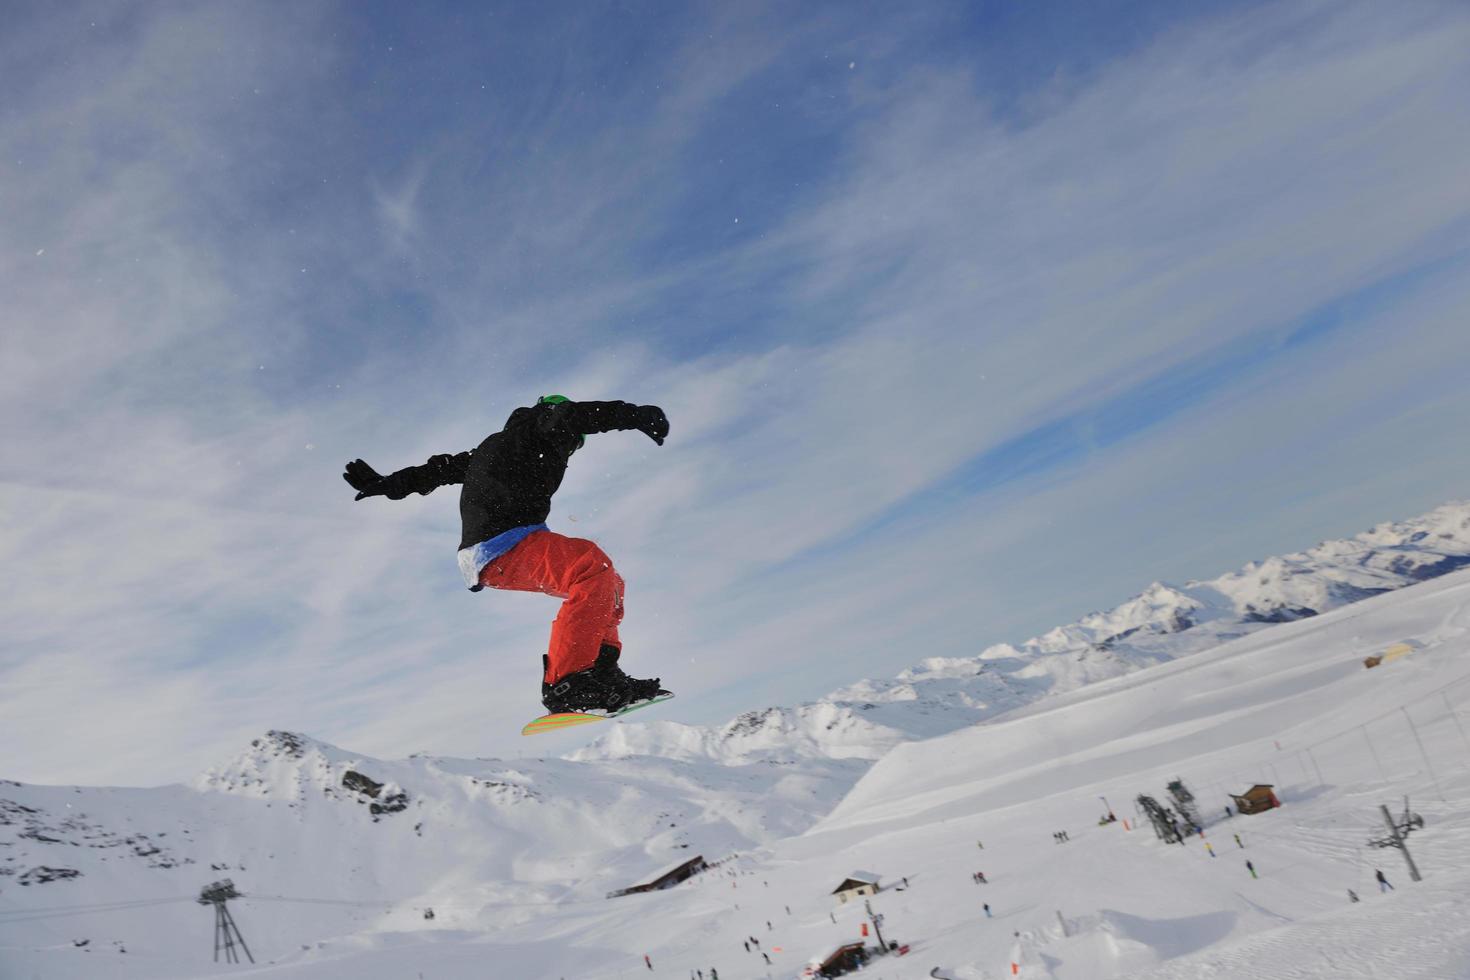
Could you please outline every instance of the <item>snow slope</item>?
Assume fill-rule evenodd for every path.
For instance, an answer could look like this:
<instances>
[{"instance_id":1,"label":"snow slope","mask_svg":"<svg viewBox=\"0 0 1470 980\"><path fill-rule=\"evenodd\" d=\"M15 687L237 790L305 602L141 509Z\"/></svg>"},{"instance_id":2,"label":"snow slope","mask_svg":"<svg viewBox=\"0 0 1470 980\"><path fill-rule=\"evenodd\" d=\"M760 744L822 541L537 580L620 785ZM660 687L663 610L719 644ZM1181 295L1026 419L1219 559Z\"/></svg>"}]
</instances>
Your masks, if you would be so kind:
<instances>
[{"instance_id":1,"label":"snow slope","mask_svg":"<svg viewBox=\"0 0 1470 980\"><path fill-rule=\"evenodd\" d=\"M278 897L253 920L275 951L372 928L417 928L425 908L435 908L434 926L476 929L525 916L524 909L603 901L606 894L701 853L709 861L800 831L835 804L865 764L826 760L799 769L770 765L696 767L667 760L629 759L592 766L563 760L463 760L421 757L392 762L363 757L294 733L270 732L232 761L183 786L128 790L0 784L0 948L14 943L68 950L78 938L92 939L84 951L116 944L149 976L164 976L184 934L198 937L189 953L209 953L206 916L191 901L208 882L227 876L248 893ZM31 918L18 910L119 902L157 902L103 914Z\"/></svg>"},{"instance_id":2,"label":"snow slope","mask_svg":"<svg viewBox=\"0 0 1470 980\"><path fill-rule=\"evenodd\" d=\"M1470 711L1470 575L1460 574L1307 621L1275 627L1194 657L1042 702L996 723L898 747L877 764L829 817L802 838L779 846L782 858L908 868L915 887L887 904L891 920L922 922L926 958L956 977L1000 976L1009 962L1010 930L1023 933L1023 977L1381 976L1454 977L1470 975L1470 911L1456 898L1470 882L1470 758L1462 727ZM1214 858L1195 837L1184 846L1160 844L1149 830L1094 825L1105 796L1121 816L1136 820L1131 798L1144 791L1167 802L1164 785L1182 775L1201 801ZM1362 846L1383 831L1379 803L1399 809L1405 792L1429 823L1411 842L1429 878L1412 886L1399 854ZM1226 791L1241 792L1254 781L1275 783L1285 806L1268 814L1225 819ZM1356 652L1410 638L1425 642L1415 655L1369 672ZM991 885L954 888L954 859L985 869ZM920 900L930 877L944 878L953 902ZM1006 926L975 922L975 904L989 900ZM1399 890L1379 898L1371 875L1380 866ZM1069 829L1072 841L1057 846L1048 839L1051 828ZM1411 717L1429 755L1420 757ZM1261 877L1252 880L1243 861L1252 859ZM1364 900L1350 905L1348 888Z\"/></svg>"},{"instance_id":3,"label":"snow slope","mask_svg":"<svg viewBox=\"0 0 1470 980\"><path fill-rule=\"evenodd\" d=\"M943 720L946 696L960 716L971 693L968 660L933 662L896 680L871 710L830 703L753 714L714 732L685 732L680 756L496 761L417 757L388 763L288 733L271 733L190 786L122 790L0 784L0 977L183 978L213 976L210 910L193 902L201 886L227 876L246 894L231 904L258 964L229 972L279 979L686 976L716 966L722 978L798 976L811 956L858 939L862 905L835 906L829 891L854 868L883 874L884 934L912 945L908 956L881 958L866 976L1008 976L1017 955L1021 977L1456 977L1470 975L1470 570L1283 624L1244 623L1240 611L1267 609L1262 576L1203 606L1244 634L1181 658L1080 686L1049 685L1050 697L1011 677L1012 709L979 725ZM1360 535L1361 548L1330 547L1380 583L1435 564L1416 532L1463 534L1464 508ZM1165 846L1146 827L1096 826L1105 796L1119 816L1135 820L1132 800L1141 791L1165 801L1164 783L1181 775L1199 797L1215 857L1196 839ZM1410 843L1427 877L1410 883L1399 854L1364 846L1381 829L1380 803L1400 810L1405 792L1428 823ZM646 879L696 853L724 864L669 891L608 899L606 891ZM1275 783L1286 806L1261 816L1222 818L1227 791ZM1078 629L1154 622L1178 612L1177 602L1152 590L1125 613L1083 620ZM1066 642L977 661L984 664L1077 655ZM1418 643L1411 655L1366 671L1362 657L1407 639ZM1291 575L1291 592L1270 593L1304 602L1303 575L1367 587L1344 572ZM1371 874L1383 867L1397 891L1379 895ZM991 884L975 885L969 872L984 869Z\"/></svg>"},{"instance_id":4,"label":"snow slope","mask_svg":"<svg viewBox=\"0 0 1470 980\"><path fill-rule=\"evenodd\" d=\"M876 758L901 741L944 734L995 717L1035 701L1206 650L1274 624L1306 618L1466 567L1470 562L1470 502L1451 502L1419 517L1378 526L1351 539L1324 542L1307 551L1266 559L1217 578L1177 587L1157 582L1112 610L1092 613L1017 645L998 643L971 657L929 658L888 680L861 680L810 704L749 712L718 728L660 722L621 725L572 757L585 760L654 755L677 759L699 758L744 763L759 759Z\"/></svg>"}]
</instances>

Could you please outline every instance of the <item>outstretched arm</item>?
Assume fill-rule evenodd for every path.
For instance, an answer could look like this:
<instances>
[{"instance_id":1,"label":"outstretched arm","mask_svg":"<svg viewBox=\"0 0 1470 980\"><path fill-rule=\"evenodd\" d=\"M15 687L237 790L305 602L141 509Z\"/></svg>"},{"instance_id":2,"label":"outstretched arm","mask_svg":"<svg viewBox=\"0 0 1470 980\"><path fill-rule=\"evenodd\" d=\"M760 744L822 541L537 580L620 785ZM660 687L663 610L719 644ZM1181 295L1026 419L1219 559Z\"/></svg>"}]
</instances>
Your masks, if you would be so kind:
<instances>
[{"instance_id":1,"label":"outstretched arm","mask_svg":"<svg viewBox=\"0 0 1470 980\"><path fill-rule=\"evenodd\" d=\"M639 430L661 445L669 433L669 423L662 409L651 405L640 406L621 401L583 401L579 402L567 402L557 406L557 421L582 436L616 430Z\"/></svg>"},{"instance_id":2,"label":"outstretched arm","mask_svg":"<svg viewBox=\"0 0 1470 980\"><path fill-rule=\"evenodd\" d=\"M452 455L446 454L433 456L424 464L395 471L387 476L380 475L361 458L347 463L342 477L358 492L355 499L360 500L370 496L383 495L395 500L401 499L411 493L428 494L440 486L463 483L471 451Z\"/></svg>"}]
</instances>

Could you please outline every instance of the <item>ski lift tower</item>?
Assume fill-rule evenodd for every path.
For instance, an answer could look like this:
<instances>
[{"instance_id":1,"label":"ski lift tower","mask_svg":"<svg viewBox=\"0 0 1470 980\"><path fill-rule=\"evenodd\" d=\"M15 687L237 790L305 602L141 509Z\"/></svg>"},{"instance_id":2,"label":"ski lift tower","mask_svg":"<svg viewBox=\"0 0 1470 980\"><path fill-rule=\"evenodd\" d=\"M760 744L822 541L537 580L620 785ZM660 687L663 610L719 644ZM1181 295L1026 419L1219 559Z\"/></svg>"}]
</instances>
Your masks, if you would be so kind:
<instances>
[{"instance_id":1,"label":"ski lift tower","mask_svg":"<svg viewBox=\"0 0 1470 980\"><path fill-rule=\"evenodd\" d=\"M225 951L226 962L240 963L235 948L236 939L250 962L254 961L226 905L227 900L242 897L229 878L213 883L201 890L198 903L202 905L214 905L215 911L214 961L218 962L221 949Z\"/></svg>"},{"instance_id":2,"label":"ski lift tower","mask_svg":"<svg viewBox=\"0 0 1470 980\"><path fill-rule=\"evenodd\" d=\"M1166 808L1160 805L1154 798L1142 794L1137 797L1137 803L1148 816L1159 838L1166 843L1179 843L1182 839L1182 834L1171 812Z\"/></svg>"},{"instance_id":3,"label":"ski lift tower","mask_svg":"<svg viewBox=\"0 0 1470 980\"><path fill-rule=\"evenodd\" d=\"M1192 827L1203 827L1195 798L1180 777L1166 785L1176 804L1175 808L1182 818Z\"/></svg>"}]
</instances>

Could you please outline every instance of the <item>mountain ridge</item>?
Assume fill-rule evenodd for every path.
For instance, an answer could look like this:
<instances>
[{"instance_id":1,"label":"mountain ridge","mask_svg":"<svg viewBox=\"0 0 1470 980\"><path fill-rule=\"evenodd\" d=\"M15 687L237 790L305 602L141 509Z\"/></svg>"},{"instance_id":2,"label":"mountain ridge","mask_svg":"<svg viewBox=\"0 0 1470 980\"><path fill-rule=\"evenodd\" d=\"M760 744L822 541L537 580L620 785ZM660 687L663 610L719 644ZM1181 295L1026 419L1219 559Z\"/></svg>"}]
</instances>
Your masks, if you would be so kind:
<instances>
[{"instance_id":1,"label":"mountain ridge","mask_svg":"<svg viewBox=\"0 0 1470 980\"><path fill-rule=\"evenodd\" d=\"M1350 538L1325 540L1308 549L1251 562L1236 571L1178 586L1157 581L1110 610L1092 612L1018 644L996 643L970 657L929 657L885 680L866 679L850 683L811 703L746 712L722 726L695 726L655 721L623 724L568 757L583 761L647 755L669 758L753 761L761 758L852 757L863 753L849 738L823 736L832 731L848 736L865 729L878 756L900 742L931 737L992 718L1045 697L1202 651L1271 625L1302 619L1470 566L1470 501L1450 501L1411 519L1383 522Z\"/></svg>"}]
</instances>

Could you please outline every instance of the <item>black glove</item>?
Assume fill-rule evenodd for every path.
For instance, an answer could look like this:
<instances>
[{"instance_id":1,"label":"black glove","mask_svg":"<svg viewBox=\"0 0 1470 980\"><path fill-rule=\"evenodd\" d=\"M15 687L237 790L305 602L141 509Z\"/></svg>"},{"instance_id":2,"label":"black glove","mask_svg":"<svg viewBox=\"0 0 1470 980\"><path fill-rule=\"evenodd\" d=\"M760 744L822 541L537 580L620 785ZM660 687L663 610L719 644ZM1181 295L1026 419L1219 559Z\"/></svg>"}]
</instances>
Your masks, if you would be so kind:
<instances>
[{"instance_id":1,"label":"black glove","mask_svg":"<svg viewBox=\"0 0 1470 980\"><path fill-rule=\"evenodd\" d=\"M655 441L657 445L662 445L669 432L669 423L662 409L656 406L639 406L635 411L636 422L635 427Z\"/></svg>"},{"instance_id":2,"label":"black glove","mask_svg":"<svg viewBox=\"0 0 1470 980\"><path fill-rule=\"evenodd\" d=\"M355 501L371 496L389 494L385 479L361 458L346 464L343 478L358 492Z\"/></svg>"}]
</instances>

